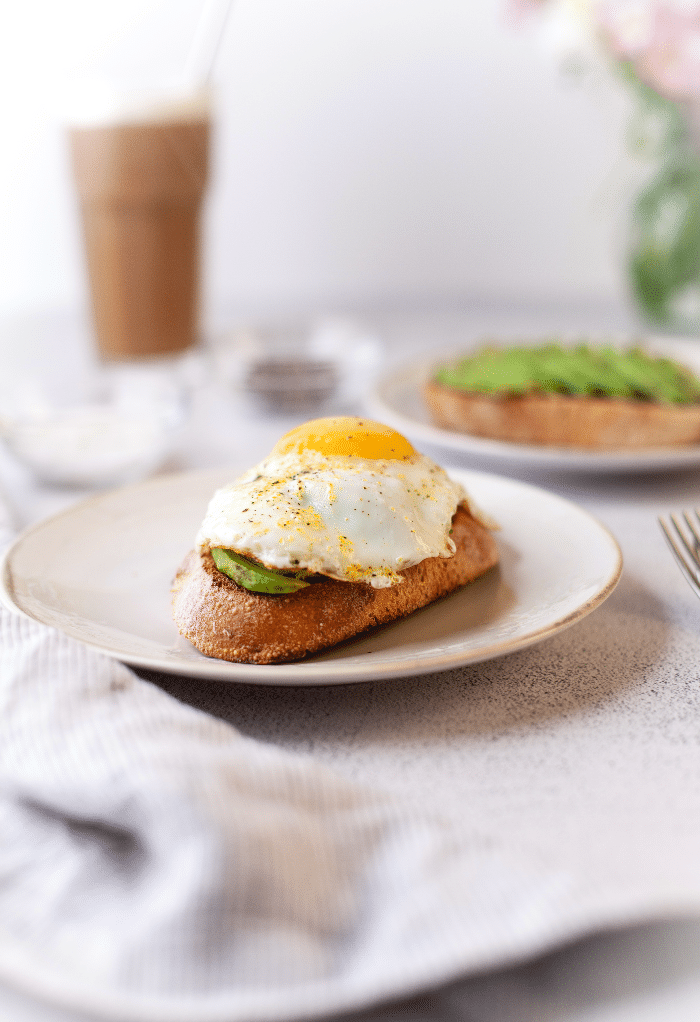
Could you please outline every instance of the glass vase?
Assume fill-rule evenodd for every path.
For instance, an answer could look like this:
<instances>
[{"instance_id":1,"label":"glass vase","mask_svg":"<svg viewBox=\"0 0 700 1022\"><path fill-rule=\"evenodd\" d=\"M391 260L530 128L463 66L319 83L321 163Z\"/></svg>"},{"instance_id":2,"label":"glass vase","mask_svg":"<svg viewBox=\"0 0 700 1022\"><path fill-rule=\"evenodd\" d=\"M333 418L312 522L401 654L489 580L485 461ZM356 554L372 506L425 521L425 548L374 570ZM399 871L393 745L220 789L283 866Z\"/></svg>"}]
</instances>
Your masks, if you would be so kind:
<instances>
[{"instance_id":1,"label":"glass vase","mask_svg":"<svg viewBox=\"0 0 700 1022\"><path fill-rule=\"evenodd\" d=\"M652 113L661 124L654 147L654 172L634 202L631 214L631 234L628 261L629 281L632 295L642 316L649 324L668 332L700 335L700 156L688 110L655 96Z\"/></svg>"}]
</instances>

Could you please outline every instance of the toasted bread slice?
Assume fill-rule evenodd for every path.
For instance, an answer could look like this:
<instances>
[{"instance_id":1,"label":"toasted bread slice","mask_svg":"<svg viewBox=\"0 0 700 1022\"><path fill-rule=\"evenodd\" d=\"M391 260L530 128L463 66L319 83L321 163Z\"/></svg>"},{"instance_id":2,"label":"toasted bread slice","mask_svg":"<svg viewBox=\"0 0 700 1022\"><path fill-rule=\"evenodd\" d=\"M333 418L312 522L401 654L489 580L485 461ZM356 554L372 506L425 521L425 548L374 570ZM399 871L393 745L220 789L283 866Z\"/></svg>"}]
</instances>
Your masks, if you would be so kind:
<instances>
[{"instance_id":1,"label":"toasted bread slice","mask_svg":"<svg viewBox=\"0 0 700 1022\"><path fill-rule=\"evenodd\" d=\"M405 616L481 575L498 562L498 549L490 531L461 505L454 516L452 537L458 549L450 558L433 557L403 571L404 582L377 590L364 582L350 583L330 579L316 582L293 594L273 595L251 592L241 587L216 569L210 553L189 552L178 572L173 585L173 615L179 631L206 655L236 662L267 664L301 659L308 654L333 646L372 627Z\"/></svg>"},{"instance_id":2,"label":"toasted bread slice","mask_svg":"<svg viewBox=\"0 0 700 1022\"><path fill-rule=\"evenodd\" d=\"M517 396L492 396L463 391L431 381L425 386L424 397L434 421L443 428L501 441L596 450L615 450L688 445L700 442L700 404L677 405L615 398L601 398L548 394Z\"/></svg>"}]
</instances>

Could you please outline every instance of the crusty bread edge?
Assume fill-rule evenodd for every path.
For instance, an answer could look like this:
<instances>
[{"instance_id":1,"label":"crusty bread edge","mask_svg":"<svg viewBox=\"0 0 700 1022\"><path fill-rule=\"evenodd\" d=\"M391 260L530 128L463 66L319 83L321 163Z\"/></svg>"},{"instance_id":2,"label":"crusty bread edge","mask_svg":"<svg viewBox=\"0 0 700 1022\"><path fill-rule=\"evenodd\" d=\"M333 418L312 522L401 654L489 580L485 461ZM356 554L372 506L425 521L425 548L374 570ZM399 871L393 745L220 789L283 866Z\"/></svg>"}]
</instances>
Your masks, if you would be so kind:
<instances>
[{"instance_id":1,"label":"crusty bread edge","mask_svg":"<svg viewBox=\"0 0 700 1022\"><path fill-rule=\"evenodd\" d=\"M557 394L514 396L493 396L466 392L430 381L424 386L424 399L434 421L443 428L500 441L597 450L613 450L690 445L700 441L700 404L675 405L611 398L582 397Z\"/></svg>"},{"instance_id":2,"label":"crusty bread edge","mask_svg":"<svg viewBox=\"0 0 700 1022\"><path fill-rule=\"evenodd\" d=\"M190 552L179 569L173 584L173 616L179 631L205 655L235 662L266 664L287 662L330 647L376 626L403 617L476 578L497 564L499 557L497 545L489 530L471 514L461 505L454 516L452 536L457 548L454 556L429 558L402 572L404 582L377 590L367 584L342 582L330 579L315 583L293 594L271 595L250 592L239 586L217 570L209 553Z\"/></svg>"}]
</instances>

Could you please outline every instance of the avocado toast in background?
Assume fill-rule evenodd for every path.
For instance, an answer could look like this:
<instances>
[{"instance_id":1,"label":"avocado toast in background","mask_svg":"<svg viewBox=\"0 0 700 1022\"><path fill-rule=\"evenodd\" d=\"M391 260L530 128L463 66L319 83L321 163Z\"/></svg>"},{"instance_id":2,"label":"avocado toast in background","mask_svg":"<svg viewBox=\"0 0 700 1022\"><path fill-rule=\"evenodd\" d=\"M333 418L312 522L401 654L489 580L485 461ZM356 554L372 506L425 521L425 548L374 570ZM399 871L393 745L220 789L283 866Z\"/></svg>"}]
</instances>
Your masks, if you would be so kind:
<instances>
[{"instance_id":1,"label":"avocado toast in background","mask_svg":"<svg viewBox=\"0 0 700 1022\"><path fill-rule=\"evenodd\" d=\"M553 340L536 346L519 345L504 347L488 344L454 361L437 367L425 387L424 398L434 420L440 427L502 441L595 450L639 449L693 444L700 440L700 382L689 369L668 357L657 357L636 346L622 350L610 344L565 346Z\"/></svg>"}]
</instances>

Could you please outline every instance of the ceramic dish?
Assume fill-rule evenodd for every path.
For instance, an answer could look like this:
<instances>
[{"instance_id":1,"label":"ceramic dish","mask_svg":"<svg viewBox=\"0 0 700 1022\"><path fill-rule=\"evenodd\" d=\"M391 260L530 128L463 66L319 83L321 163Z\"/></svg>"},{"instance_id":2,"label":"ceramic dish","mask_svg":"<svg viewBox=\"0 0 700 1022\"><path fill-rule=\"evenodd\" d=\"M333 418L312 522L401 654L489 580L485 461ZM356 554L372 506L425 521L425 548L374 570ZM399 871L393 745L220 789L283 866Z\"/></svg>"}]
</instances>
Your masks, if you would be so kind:
<instances>
[{"instance_id":1,"label":"ceramic dish","mask_svg":"<svg viewBox=\"0 0 700 1022\"><path fill-rule=\"evenodd\" d=\"M459 453L478 466L498 466L587 473L651 472L700 465L700 444L687 447L651 448L640 450L602 452L573 450L491 440L443 428L434 424L423 401L423 388L435 365L454 360L470 348L466 344L464 349L417 360L393 370L382 378L367 400L367 410L372 417L393 426L419 445L431 445ZM674 341L656 338L644 343L648 350L683 361L700 376L700 353L694 349L691 341Z\"/></svg>"},{"instance_id":2,"label":"ceramic dish","mask_svg":"<svg viewBox=\"0 0 700 1022\"><path fill-rule=\"evenodd\" d=\"M499 522L500 566L466 587L404 619L299 663L263 666L230 663L205 657L178 635L170 615L170 580L192 543L212 492L237 474L220 470L156 478L94 497L34 526L16 540L2 561L2 597L9 606L42 623L55 627L95 649L134 666L221 681L291 685L341 684L439 671L496 657L535 644L583 618L609 595L621 574L621 554L615 538L582 508L541 489L513 480L477 472L450 471L465 486L474 500Z\"/></svg>"}]
</instances>

